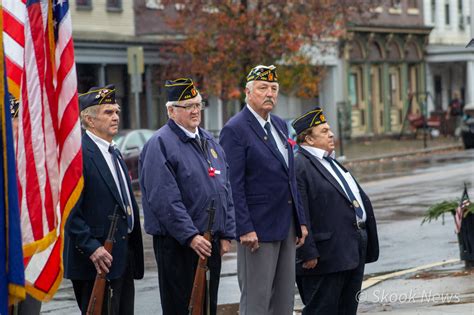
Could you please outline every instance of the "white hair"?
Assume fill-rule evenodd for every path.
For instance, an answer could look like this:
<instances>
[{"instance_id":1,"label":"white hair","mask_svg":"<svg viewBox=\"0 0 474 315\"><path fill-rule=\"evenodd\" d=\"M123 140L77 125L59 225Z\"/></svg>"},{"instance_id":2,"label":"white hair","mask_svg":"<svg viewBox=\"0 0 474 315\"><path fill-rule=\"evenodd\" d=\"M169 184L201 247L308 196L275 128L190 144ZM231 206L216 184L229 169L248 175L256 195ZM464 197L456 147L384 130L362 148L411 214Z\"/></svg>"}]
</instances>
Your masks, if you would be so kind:
<instances>
[{"instance_id":1,"label":"white hair","mask_svg":"<svg viewBox=\"0 0 474 315\"><path fill-rule=\"evenodd\" d=\"M80 112L80 117L81 125L83 129L87 129L90 128L86 119L87 116L89 116L93 118L96 118L98 113L99 107L99 105L94 105L86 108Z\"/></svg>"},{"instance_id":2,"label":"white hair","mask_svg":"<svg viewBox=\"0 0 474 315\"><path fill-rule=\"evenodd\" d=\"M254 82L256 81L249 81L248 83L247 81L245 88L249 90L250 94L253 90ZM246 92L245 99L245 103L249 104L248 103L248 95Z\"/></svg>"}]
</instances>

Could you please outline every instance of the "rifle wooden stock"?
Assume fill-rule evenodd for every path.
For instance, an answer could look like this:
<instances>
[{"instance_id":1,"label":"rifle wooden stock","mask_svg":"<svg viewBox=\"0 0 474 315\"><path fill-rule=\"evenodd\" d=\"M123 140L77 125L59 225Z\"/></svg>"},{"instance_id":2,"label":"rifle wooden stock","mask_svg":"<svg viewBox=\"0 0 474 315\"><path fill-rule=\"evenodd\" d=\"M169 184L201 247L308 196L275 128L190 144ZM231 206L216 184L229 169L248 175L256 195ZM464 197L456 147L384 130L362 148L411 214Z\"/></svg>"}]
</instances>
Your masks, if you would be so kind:
<instances>
[{"instance_id":1,"label":"rifle wooden stock","mask_svg":"<svg viewBox=\"0 0 474 315\"><path fill-rule=\"evenodd\" d=\"M102 309L104 300L105 288L107 279L105 273L97 273L88 306L86 314L89 315L99 315L102 313ZM113 248L114 236L118 219L117 211L118 207L116 204L113 215L111 219L112 221L109 230L107 238L104 244L104 247L107 252L111 254Z\"/></svg>"},{"instance_id":2,"label":"rifle wooden stock","mask_svg":"<svg viewBox=\"0 0 474 315\"><path fill-rule=\"evenodd\" d=\"M205 259L198 258L197 268L195 274L191 295L189 307L188 306L189 315L203 315L204 302L205 294L206 277L206 273L208 269L207 263L208 261L208 257L203 258ZM214 219L215 208L214 207L214 200L212 200L209 209L207 210L209 213L209 218L207 231L205 232L203 236L207 241L211 242L212 226Z\"/></svg>"}]
</instances>

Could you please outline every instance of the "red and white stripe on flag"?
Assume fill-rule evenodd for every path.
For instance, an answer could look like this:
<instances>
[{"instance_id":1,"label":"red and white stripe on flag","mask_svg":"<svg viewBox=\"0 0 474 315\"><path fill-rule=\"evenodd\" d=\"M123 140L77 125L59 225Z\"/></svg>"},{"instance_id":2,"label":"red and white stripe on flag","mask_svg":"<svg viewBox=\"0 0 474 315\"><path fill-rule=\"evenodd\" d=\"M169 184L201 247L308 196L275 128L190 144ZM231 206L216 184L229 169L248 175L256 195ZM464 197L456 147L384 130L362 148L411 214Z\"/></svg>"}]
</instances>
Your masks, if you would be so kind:
<instances>
[{"instance_id":1,"label":"red and white stripe on flag","mask_svg":"<svg viewBox=\"0 0 474 315\"><path fill-rule=\"evenodd\" d=\"M2 0L3 27L4 49L7 78L10 93L17 99L19 99L20 91L21 77L23 70L23 53L25 40L24 39L24 24L26 13L26 0Z\"/></svg>"},{"instance_id":2,"label":"red and white stripe on flag","mask_svg":"<svg viewBox=\"0 0 474 315\"><path fill-rule=\"evenodd\" d=\"M83 186L81 139L77 93L77 84L72 35L71 19L67 0L28 0L26 5L24 23L18 23L17 27L23 26L23 70L21 74L19 123L17 153L17 164L23 247L26 269L27 292L40 300L46 301L52 298L62 280L63 269L62 264L63 237L64 225L70 211L79 198ZM16 44L21 42L21 31L12 29L10 34L17 34ZM19 0L3 0L3 3L15 1L17 5Z\"/></svg>"}]
</instances>

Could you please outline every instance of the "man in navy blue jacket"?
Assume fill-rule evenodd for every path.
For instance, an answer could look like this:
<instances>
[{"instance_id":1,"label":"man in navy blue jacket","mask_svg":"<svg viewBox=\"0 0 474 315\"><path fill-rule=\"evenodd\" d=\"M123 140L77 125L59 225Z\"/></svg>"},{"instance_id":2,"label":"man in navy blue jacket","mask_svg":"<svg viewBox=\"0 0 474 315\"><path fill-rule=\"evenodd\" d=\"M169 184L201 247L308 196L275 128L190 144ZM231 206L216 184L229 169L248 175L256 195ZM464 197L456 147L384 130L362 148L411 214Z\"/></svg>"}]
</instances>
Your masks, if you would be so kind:
<instances>
[{"instance_id":1,"label":"man in navy blue jacket","mask_svg":"<svg viewBox=\"0 0 474 315\"><path fill-rule=\"evenodd\" d=\"M145 220L145 231L153 236L153 243L158 269L161 303L164 314L188 314L188 309L198 257L209 257L208 264L210 271L210 314L216 314L217 296L221 265L221 256L229 250L231 241L235 236L235 227L234 210L227 163L224 152L220 146L207 131L199 127L201 121L202 99L191 79L180 79L166 82L168 97L167 108L170 119L166 125L159 129L145 145L140 157L140 182ZM202 235L207 230L209 215L207 210L212 200L216 208L212 230L212 239L209 243Z\"/></svg>"},{"instance_id":2,"label":"man in navy blue jacket","mask_svg":"<svg viewBox=\"0 0 474 315\"><path fill-rule=\"evenodd\" d=\"M64 261L65 277L72 280L74 291L79 308L85 315L93 287L96 273L107 273L107 299L103 305L103 314L134 314L134 280L143 278L144 270L143 249L139 210L132 189L127 167L113 142L113 138L118 132L120 108L115 99L115 89L112 84L105 87L94 87L79 96L81 111L81 123L86 130L82 138L84 187L79 200L69 215L65 228ZM116 208L118 217L112 253L108 253L104 246L111 223L110 219ZM109 304L112 309L108 309Z\"/></svg>"},{"instance_id":3,"label":"man in navy blue jacket","mask_svg":"<svg viewBox=\"0 0 474 315\"><path fill-rule=\"evenodd\" d=\"M299 201L295 176L292 149L288 142L288 133L286 124L282 119L270 113L276 104L279 90L275 66L257 66L247 75L246 98L247 105L227 123L221 132L220 141L227 155L230 168L230 177L234 199L238 247L237 257L239 286L241 290L240 315L292 314L294 305L295 259L295 247L303 244L307 233L303 210Z\"/></svg>"},{"instance_id":4,"label":"man in navy blue jacket","mask_svg":"<svg viewBox=\"0 0 474 315\"><path fill-rule=\"evenodd\" d=\"M296 267L298 288L304 304L303 314L355 315L358 307L357 295L361 288L365 264L378 260L379 251L376 224L372 206L368 197L348 171L334 159L334 136L321 109L315 108L294 121L293 125L297 134L297 142L300 146L295 158L295 166L299 190L309 228L309 234L304 245L297 250L297 262Z\"/></svg>"}]
</instances>

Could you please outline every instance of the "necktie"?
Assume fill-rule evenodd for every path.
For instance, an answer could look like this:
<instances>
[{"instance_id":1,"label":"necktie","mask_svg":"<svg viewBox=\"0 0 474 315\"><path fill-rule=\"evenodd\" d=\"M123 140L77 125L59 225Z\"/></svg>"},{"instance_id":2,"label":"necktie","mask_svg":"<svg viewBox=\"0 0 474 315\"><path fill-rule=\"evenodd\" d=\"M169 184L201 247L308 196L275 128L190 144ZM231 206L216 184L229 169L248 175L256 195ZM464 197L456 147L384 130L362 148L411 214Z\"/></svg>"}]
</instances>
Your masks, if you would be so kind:
<instances>
[{"instance_id":1,"label":"necktie","mask_svg":"<svg viewBox=\"0 0 474 315\"><path fill-rule=\"evenodd\" d=\"M266 122L264 126L265 131L266 130L268 138L269 138L270 142L274 148L278 153L278 157L283 164L286 165L286 163L281 152L278 147L274 137L273 136L271 130L271 126L269 122Z\"/></svg>"},{"instance_id":2,"label":"necktie","mask_svg":"<svg viewBox=\"0 0 474 315\"><path fill-rule=\"evenodd\" d=\"M200 134L196 134L195 138L194 138L198 144L202 151L205 151L204 143L204 139L203 139L198 135Z\"/></svg>"},{"instance_id":3,"label":"necktie","mask_svg":"<svg viewBox=\"0 0 474 315\"><path fill-rule=\"evenodd\" d=\"M324 159L328 161L331 167L334 171L342 183L346 192L354 207L356 214L359 219L362 219L363 215L363 211L348 184L345 178L341 173L335 164L332 158L325 155Z\"/></svg>"},{"instance_id":4,"label":"necktie","mask_svg":"<svg viewBox=\"0 0 474 315\"><path fill-rule=\"evenodd\" d=\"M120 171L120 166L118 162L118 158L119 154L117 149L115 149L112 145L110 146L109 147L109 153L111 154L114 166L118 179L123 203L124 207L127 217L127 221L129 230L133 230L131 207L129 201L125 184L122 175Z\"/></svg>"}]
</instances>

